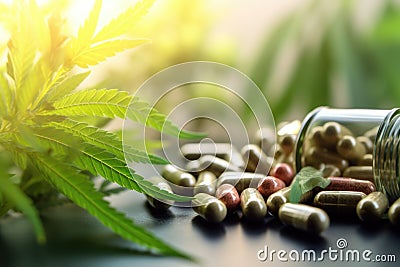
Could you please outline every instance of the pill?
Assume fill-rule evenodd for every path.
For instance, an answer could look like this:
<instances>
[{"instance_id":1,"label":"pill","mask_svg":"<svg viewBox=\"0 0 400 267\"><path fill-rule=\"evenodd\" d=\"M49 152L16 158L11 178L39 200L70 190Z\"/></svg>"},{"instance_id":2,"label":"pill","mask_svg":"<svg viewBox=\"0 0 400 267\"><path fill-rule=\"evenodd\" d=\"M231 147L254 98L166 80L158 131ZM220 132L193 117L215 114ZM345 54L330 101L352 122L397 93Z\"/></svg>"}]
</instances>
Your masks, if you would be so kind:
<instances>
[{"instance_id":1,"label":"pill","mask_svg":"<svg viewBox=\"0 0 400 267\"><path fill-rule=\"evenodd\" d=\"M276 142L276 136L275 132L272 128L266 127L262 127L256 132L255 137L255 142L267 155L271 155L269 153L275 144Z\"/></svg>"},{"instance_id":2,"label":"pill","mask_svg":"<svg viewBox=\"0 0 400 267\"><path fill-rule=\"evenodd\" d=\"M220 158L210 155L206 155L204 156L203 156L198 159L200 167L200 169L210 171L214 173L217 176L226 171L235 171L240 172L241 170L240 168Z\"/></svg>"},{"instance_id":3,"label":"pill","mask_svg":"<svg viewBox=\"0 0 400 267\"><path fill-rule=\"evenodd\" d=\"M346 135L341 138L337 144L336 149L339 155L353 163L357 163L366 153L366 149L365 149L364 145L357 141L353 136Z\"/></svg>"},{"instance_id":4,"label":"pill","mask_svg":"<svg viewBox=\"0 0 400 267\"><path fill-rule=\"evenodd\" d=\"M366 180L373 182L374 182L373 167L371 166L350 166L343 171L343 176L357 179Z\"/></svg>"},{"instance_id":5,"label":"pill","mask_svg":"<svg viewBox=\"0 0 400 267\"><path fill-rule=\"evenodd\" d=\"M350 216L356 215L356 207L359 201L367 195L361 192L349 191L322 191L317 194L314 199L314 206L321 208L329 214L339 215L339 216L343 215Z\"/></svg>"},{"instance_id":6,"label":"pill","mask_svg":"<svg viewBox=\"0 0 400 267\"><path fill-rule=\"evenodd\" d=\"M279 163L275 165L270 174L275 177L278 178L284 182L287 186L291 183L293 179L295 174L293 169L289 164L285 163Z\"/></svg>"},{"instance_id":7,"label":"pill","mask_svg":"<svg viewBox=\"0 0 400 267\"><path fill-rule=\"evenodd\" d=\"M228 212L232 212L236 210L239 207L240 203L240 197L236 189L233 185L228 184L224 184L217 188L215 195L216 197L217 198L224 203L228 211Z\"/></svg>"},{"instance_id":8,"label":"pill","mask_svg":"<svg viewBox=\"0 0 400 267\"><path fill-rule=\"evenodd\" d=\"M373 166L373 155L371 154L366 154L358 161L358 165L363 166Z\"/></svg>"},{"instance_id":9,"label":"pill","mask_svg":"<svg viewBox=\"0 0 400 267\"><path fill-rule=\"evenodd\" d=\"M322 135L323 131L323 127L321 126L317 126L311 129L309 136L310 141L313 146L322 147L324 147L325 143L323 138Z\"/></svg>"},{"instance_id":10,"label":"pill","mask_svg":"<svg viewBox=\"0 0 400 267\"><path fill-rule=\"evenodd\" d=\"M290 193L291 189L290 187L286 187L274 193L269 196L266 202L268 209L268 210L272 215L277 216L278 214L279 209L282 204L289 202L290 198ZM312 189L304 194L300 197L299 203L310 203L314 197L314 193Z\"/></svg>"},{"instance_id":11,"label":"pill","mask_svg":"<svg viewBox=\"0 0 400 267\"><path fill-rule=\"evenodd\" d=\"M322 163L324 164L328 164L333 165L339 168L340 171L342 171L348 167L349 165L348 161L344 159L337 154L329 150L317 147L310 147L306 153L305 158L305 162L306 166L312 166L318 169L320 168Z\"/></svg>"},{"instance_id":12,"label":"pill","mask_svg":"<svg viewBox=\"0 0 400 267\"><path fill-rule=\"evenodd\" d=\"M320 169L321 172L323 177L328 178L326 177L336 176L340 176L341 174L340 170L336 166L328 164L323 164Z\"/></svg>"},{"instance_id":13,"label":"pill","mask_svg":"<svg viewBox=\"0 0 400 267\"><path fill-rule=\"evenodd\" d=\"M373 142L368 137L364 136L359 136L355 139L359 142L365 147L366 151L366 153L372 154L373 150L373 146L374 146Z\"/></svg>"},{"instance_id":14,"label":"pill","mask_svg":"<svg viewBox=\"0 0 400 267\"><path fill-rule=\"evenodd\" d=\"M209 222L216 223L220 222L224 220L227 214L227 209L224 203L215 197L204 193L200 193L195 195L192 201L192 207L194 211L202 217Z\"/></svg>"},{"instance_id":15,"label":"pill","mask_svg":"<svg viewBox=\"0 0 400 267\"><path fill-rule=\"evenodd\" d=\"M281 180L275 177L271 176L268 176L264 178L259 182L257 189L261 194L264 198L264 199L268 199L269 196L274 193L286 187L286 184Z\"/></svg>"},{"instance_id":16,"label":"pill","mask_svg":"<svg viewBox=\"0 0 400 267\"><path fill-rule=\"evenodd\" d=\"M277 136L292 135L297 135L302 125L301 121L297 120L293 120L295 121L288 122L284 122L279 124L277 128L278 128L277 134L279 135Z\"/></svg>"},{"instance_id":17,"label":"pill","mask_svg":"<svg viewBox=\"0 0 400 267\"><path fill-rule=\"evenodd\" d=\"M278 137L278 141L280 145L281 148L286 155L288 155L293 152L294 147L296 139L296 135L290 134L286 134L288 135L280 136Z\"/></svg>"},{"instance_id":18,"label":"pill","mask_svg":"<svg viewBox=\"0 0 400 267\"><path fill-rule=\"evenodd\" d=\"M388 199L384 193L380 192L372 192L364 198L358 202L356 210L358 216L362 221L373 222L380 220L388 208L389 204Z\"/></svg>"},{"instance_id":19,"label":"pill","mask_svg":"<svg viewBox=\"0 0 400 267\"><path fill-rule=\"evenodd\" d=\"M288 187L286 187L274 193L269 196L266 202L267 208L269 212L270 213L275 216L278 216L278 212L280 207L285 203L287 203L289 199L288 198L286 192L289 191L290 193L290 188Z\"/></svg>"},{"instance_id":20,"label":"pill","mask_svg":"<svg viewBox=\"0 0 400 267\"><path fill-rule=\"evenodd\" d=\"M172 164L168 164L166 165L165 165L162 171L162 175L165 179L174 184L181 186L188 187L192 187L195 185L196 181L195 177L192 174L184 172L178 169L173 165Z\"/></svg>"},{"instance_id":21,"label":"pill","mask_svg":"<svg viewBox=\"0 0 400 267\"><path fill-rule=\"evenodd\" d=\"M199 174L194 190L194 194L203 193L210 194L208 195L213 195L215 194L216 186L216 179L217 179L214 173L208 171L204 171Z\"/></svg>"},{"instance_id":22,"label":"pill","mask_svg":"<svg viewBox=\"0 0 400 267\"><path fill-rule=\"evenodd\" d=\"M223 184L230 184L234 186L240 194L243 190L250 187L253 188L257 188L258 185L260 181L261 180L267 176L265 175L256 173L244 172L226 172L217 178L217 188L221 186Z\"/></svg>"},{"instance_id":23,"label":"pill","mask_svg":"<svg viewBox=\"0 0 400 267\"><path fill-rule=\"evenodd\" d=\"M334 149L336 146L341 137L345 135L352 135L351 131L342 125L336 122L328 122L324 124L323 129L322 136L324 140L325 146L326 147L332 149Z\"/></svg>"},{"instance_id":24,"label":"pill","mask_svg":"<svg viewBox=\"0 0 400 267\"><path fill-rule=\"evenodd\" d=\"M329 191L349 191L362 192L366 194L367 195L371 193L376 191L376 187L373 183L369 181L356 179L340 177L329 177L330 183L324 190Z\"/></svg>"},{"instance_id":25,"label":"pill","mask_svg":"<svg viewBox=\"0 0 400 267\"><path fill-rule=\"evenodd\" d=\"M190 143L184 144L181 148L181 152L183 156L187 159L192 160L198 159L203 155L213 155L221 158L225 156L226 154L230 154L232 146L231 144L227 143L215 143L201 142L199 143Z\"/></svg>"},{"instance_id":26,"label":"pill","mask_svg":"<svg viewBox=\"0 0 400 267\"><path fill-rule=\"evenodd\" d=\"M393 225L400 225L400 199L399 197L390 207L388 213L388 217L390 221Z\"/></svg>"},{"instance_id":27,"label":"pill","mask_svg":"<svg viewBox=\"0 0 400 267\"><path fill-rule=\"evenodd\" d=\"M246 164L241 154L236 148L232 147L232 150L228 153L223 155L222 158L227 161L232 165L239 167L241 169L245 169L246 165Z\"/></svg>"},{"instance_id":28,"label":"pill","mask_svg":"<svg viewBox=\"0 0 400 267\"><path fill-rule=\"evenodd\" d=\"M321 209L303 204L285 203L279 209L279 218L282 223L291 227L312 233L319 234L328 228L330 224L330 220L329 217L325 211Z\"/></svg>"},{"instance_id":29,"label":"pill","mask_svg":"<svg viewBox=\"0 0 400 267\"><path fill-rule=\"evenodd\" d=\"M267 213L267 209L266 204L262 196L258 191L257 189L253 188L247 188L242 192L240 196L241 202L241 206L243 214L246 218L247 220L252 221L260 221L265 217Z\"/></svg>"},{"instance_id":30,"label":"pill","mask_svg":"<svg viewBox=\"0 0 400 267\"><path fill-rule=\"evenodd\" d=\"M185 169L187 172L196 174L197 173L201 170L200 167L200 162L197 160L191 160L193 161L188 161L185 166Z\"/></svg>"},{"instance_id":31,"label":"pill","mask_svg":"<svg viewBox=\"0 0 400 267\"><path fill-rule=\"evenodd\" d=\"M268 174L270 169L273 162L273 158L272 157L268 157L257 145L250 144L245 146L241 149L241 154L246 163L246 171L253 172L261 173L264 174Z\"/></svg>"},{"instance_id":32,"label":"pill","mask_svg":"<svg viewBox=\"0 0 400 267\"><path fill-rule=\"evenodd\" d=\"M365 132L364 135L365 136L370 139L374 144L376 137L379 127L380 126L377 126Z\"/></svg>"},{"instance_id":33,"label":"pill","mask_svg":"<svg viewBox=\"0 0 400 267\"><path fill-rule=\"evenodd\" d=\"M173 203L173 201L167 200L157 199L152 197L148 195L146 195L147 200L150 205L154 208L160 210L165 210L169 208ZM148 179L147 180L157 187L162 190L164 190L170 193L173 193L171 188L167 182L162 178L157 176L155 176Z\"/></svg>"}]
</instances>

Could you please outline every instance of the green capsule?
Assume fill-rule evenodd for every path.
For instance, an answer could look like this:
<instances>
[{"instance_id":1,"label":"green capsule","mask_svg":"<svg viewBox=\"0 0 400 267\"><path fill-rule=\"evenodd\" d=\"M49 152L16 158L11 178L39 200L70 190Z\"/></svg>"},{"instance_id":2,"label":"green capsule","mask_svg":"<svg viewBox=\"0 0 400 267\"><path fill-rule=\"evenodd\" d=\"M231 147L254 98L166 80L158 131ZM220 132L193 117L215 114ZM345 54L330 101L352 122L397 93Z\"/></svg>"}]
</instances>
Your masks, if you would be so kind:
<instances>
[{"instance_id":1,"label":"green capsule","mask_svg":"<svg viewBox=\"0 0 400 267\"><path fill-rule=\"evenodd\" d=\"M257 189L253 188L247 188L242 192L240 196L241 200L241 205L242 211L245 217L250 221L260 221L266 216L267 212L267 207L265 202L262 196L258 191Z\"/></svg>"},{"instance_id":2,"label":"green capsule","mask_svg":"<svg viewBox=\"0 0 400 267\"><path fill-rule=\"evenodd\" d=\"M234 186L239 193L243 191L245 189L250 187L255 188L257 188L259 182L266 177L264 174L253 173L247 172L225 172L218 178L217 187L218 189L221 185L226 184L230 184Z\"/></svg>"},{"instance_id":3,"label":"green capsule","mask_svg":"<svg viewBox=\"0 0 400 267\"><path fill-rule=\"evenodd\" d=\"M267 174L269 172L273 162L273 158L268 156L263 152L261 148L256 145L250 144L245 146L244 146L241 151L242 158L245 160L246 164L246 171L258 173Z\"/></svg>"},{"instance_id":4,"label":"green capsule","mask_svg":"<svg viewBox=\"0 0 400 267\"><path fill-rule=\"evenodd\" d=\"M345 215L352 216L356 214L356 207L359 201L365 197L366 197L366 193L351 191L322 191L317 194L314 199L314 206L321 208L329 214L341 215Z\"/></svg>"},{"instance_id":5,"label":"green capsule","mask_svg":"<svg viewBox=\"0 0 400 267\"><path fill-rule=\"evenodd\" d=\"M388 217L390 221L393 225L400 225L400 199L399 197L390 207L388 213Z\"/></svg>"},{"instance_id":6,"label":"green capsule","mask_svg":"<svg viewBox=\"0 0 400 267\"><path fill-rule=\"evenodd\" d=\"M270 213L275 216L278 216L278 212L280 207L284 204L288 202L288 196L287 192L290 192L290 187L286 187L274 193L269 196L266 202L267 208L269 212Z\"/></svg>"},{"instance_id":7,"label":"green capsule","mask_svg":"<svg viewBox=\"0 0 400 267\"><path fill-rule=\"evenodd\" d=\"M224 220L227 214L227 209L224 203L218 199L213 196L204 193L200 193L196 195L192 201L192 206L194 211L206 220L212 223L218 223Z\"/></svg>"},{"instance_id":8,"label":"green capsule","mask_svg":"<svg viewBox=\"0 0 400 267\"><path fill-rule=\"evenodd\" d=\"M321 209L303 204L285 203L280 207L279 212L279 218L283 224L285 224L301 230L317 234L321 233L329 227L330 221L329 217L325 211Z\"/></svg>"},{"instance_id":9,"label":"green capsule","mask_svg":"<svg viewBox=\"0 0 400 267\"><path fill-rule=\"evenodd\" d=\"M199 163L200 169L212 172L216 175L218 176L224 172L229 171L236 171L240 172L241 170L239 167L221 158L216 157L211 155L206 155L204 156L203 156L198 159Z\"/></svg>"},{"instance_id":10,"label":"green capsule","mask_svg":"<svg viewBox=\"0 0 400 267\"><path fill-rule=\"evenodd\" d=\"M162 175L165 179L174 184L181 186L188 187L192 187L195 185L196 181L195 177L189 173L184 172L178 169L174 166L171 164L167 164L169 165L165 165L162 171Z\"/></svg>"},{"instance_id":11,"label":"green capsule","mask_svg":"<svg viewBox=\"0 0 400 267\"><path fill-rule=\"evenodd\" d=\"M215 194L216 186L216 177L214 173L208 171L204 171L199 174L196 185L195 184L194 193L195 195L199 193L205 193L210 195L214 195Z\"/></svg>"},{"instance_id":12,"label":"green capsule","mask_svg":"<svg viewBox=\"0 0 400 267\"><path fill-rule=\"evenodd\" d=\"M173 203L173 201L167 200L157 199L147 195L147 200L148 202L153 208L161 210L165 210L169 208ZM173 193L171 188L167 182L166 182L163 178L156 176L148 179L147 180L157 187L162 190L164 190L170 193Z\"/></svg>"},{"instance_id":13,"label":"green capsule","mask_svg":"<svg viewBox=\"0 0 400 267\"><path fill-rule=\"evenodd\" d=\"M356 210L358 217L363 221L374 222L380 220L385 212L388 208L389 204L388 199L384 193L378 191L377 192L373 192L368 195L364 198L358 202Z\"/></svg>"}]
</instances>

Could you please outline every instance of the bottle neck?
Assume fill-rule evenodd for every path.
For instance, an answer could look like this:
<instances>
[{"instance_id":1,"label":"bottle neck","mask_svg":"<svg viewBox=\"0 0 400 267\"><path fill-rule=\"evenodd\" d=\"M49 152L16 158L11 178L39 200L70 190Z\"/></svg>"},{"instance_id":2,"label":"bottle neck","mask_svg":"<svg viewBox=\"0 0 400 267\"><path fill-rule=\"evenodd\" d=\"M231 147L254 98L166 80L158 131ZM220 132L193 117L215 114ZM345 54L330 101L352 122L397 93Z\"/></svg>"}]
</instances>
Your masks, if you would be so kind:
<instances>
[{"instance_id":1,"label":"bottle neck","mask_svg":"<svg viewBox=\"0 0 400 267\"><path fill-rule=\"evenodd\" d=\"M390 111L386 116L380 126L376 137L373 154L373 167L375 184L378 190L386 194L391 203L399 198L400 198L400 124L400 109L397 108Z\"/></svg>"}]
</instances>

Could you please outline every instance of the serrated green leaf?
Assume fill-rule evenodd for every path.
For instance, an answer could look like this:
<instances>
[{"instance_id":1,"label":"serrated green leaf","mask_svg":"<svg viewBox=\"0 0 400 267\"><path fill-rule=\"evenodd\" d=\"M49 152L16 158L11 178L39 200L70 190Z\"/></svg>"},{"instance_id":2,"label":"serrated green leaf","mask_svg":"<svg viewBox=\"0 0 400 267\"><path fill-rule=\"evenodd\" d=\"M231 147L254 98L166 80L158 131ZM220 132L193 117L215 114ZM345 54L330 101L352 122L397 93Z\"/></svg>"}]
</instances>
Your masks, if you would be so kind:
<instances>
[{"instance_id":1,"label":"serrated green leaf","mask_svg":"<svg viewBox=\"0 0 400 267\"><path fill-rule=\"evenodd\" d=\"M98 22L99 17L102 5L102 1L100 0L95 0L94 6L93 7L89 15L82 26L79 28L77 38L77 43L81 45L85 45L89 43L90 45L92 37L95 33Z\"/></svg>"},{"instance_id":2,"label":"serrated green leaf","mask_svg":"<svg viewBox=\"0 0 400 267\"><path fill-rule=\"evenodd\" d=\"M50 91L47 98L47 101L51 102L55 101L64 96L70 93L76 89L89 75L91 71L87 71L87 72L80 73L73 75L68 76L65 78L59 83L54 85L52 89Z\"/></svg>"},{"instance_id":3,"label":"serrated green leaf","mask_svg":"<svg viewBox=\"0 0 400 267\"><path fill-rule=\"evenodd\" d=\"M50 126L57 128L81 138L86 142L104 149L114 154L118 159L122 160L133 161L141 163L164 164L168 164L168 161L154 155L148 153L144 151L139 150L127 145L122 146L122 142L120 138L115 134L87 124L82 122L78 122L70 119L67 119L62 122L56 122L50 123Z\"/></svg>"},{"instance_id":4,"label":"serrated green leaf","mask_svg":"<svg viewBox=\"0 0 400 267\"><path fill-rule=\"evenodd\" d=\"M290 193L290 202L295 203L299 203L301 196L308 192L317 187L324 188L330 184L330 180L323 177L320 171L312 167L307 166L303 168L298 172L293 181L290 187L291 188Z\"/></svg>"},{"instance_id":5,"label":"serrated green leaf","mask_svg":"<svg viewBox=\"0 0 400 267\"><path fill-rule=\"evenodd\" d=\"M88 144L83 144L79 146L76 146L77 141L74 141L74 137L64 132L54 128L44 128L35 129L34 133L36 137L45 141L50 145L54 147L69 149L75 149L81 153L81 155L72 159L74 163L82 169L101 176L108 180L109 180L129 189L135 190L139 192L143 192L153 197L182 202L191 200L193 198L176 195L160 189L149 182L129 168L124 161L117 158L112 154L101 148Z\"/></svg>"},{"instance_id":6,"label":"serrated green leaf","mask_svg":"<svg viewBox=\"0 0 400 267\"><path fill-rule=\"evenodd\" d=\"M61 162L55 161L51 158L36 154L31 154L30 158L35 167L44 174L45 178L66 196L76 203L79 206L85 209L99 220L103 224L111 229L116 233L122 237L150 249L153 249L161 253L190 259L189 256L173 248L169 245L160 240L140 226L136 225L123 214L111 207L108 202L103 199L103 195L99 192L95 190L93 184L84 176L76 172L76 170Z\"/></svg>"},{"instance_id":7,"label":"serrated green leaf","mask_svg":"<svg viewBox=\"0 0 400 267\"><path fill-rule=\"evenodd\" d=\"M135 25L143 16L147 14L148 11L155 1L153 0L145 0L139 2L134 6L129 8L121 14L116 18L112 20L97 33L93 39L93 42L104 42L102 41L113 39L130 32Z\"/></svg>"},{"instance_id":8,"label":"serrated green leaf","mask_svg":"<svg viewBox=\"0 0 400 267\"><path fill-rule=\"evenodd\" d=\"M134 48L150 41L146 39L120 39L118 40L113 40L94 45L84 50L77 55L72 59L73 63L78 66L84 68L95 65L120 52L124 51L128 49Z\"/></svg>"},{"instance_id":9,"label":"serrated green leaf","mask_svg":"<svg viewBox=\"0 0 400 267\"><path fill-rule=\"evenodd\" d=\"M45 115L80 116L96 116L114 118L118 117L123 119L126 116L132 120L142 123L157 130L162 131L168 134L189 139L197 139L205 136L205 134L182 131L176 126L166 119L165 115L160 113L146 103L140 100L136 97L132 97L128 92L120 91L116 89L92 89L73 93L53 103L55 109L41 112Z\"/></svg>"},{"instance_id":10,"label":"serrated green leaf","mask_svg":"<svg viewBox=\"0 0 400 267\"><path fill-rule=\"evenodd\" d=\"M23 191L21 191L19 187L15 185L9 180L9 176L5 173L0 173L0 192L5 199L11 204L20 210L31 222L35 230L38 242L42 244L46 242L46 236L41 222L37 211L33 205L31 200L25 195Z\"/></svg>"}]
</instances>

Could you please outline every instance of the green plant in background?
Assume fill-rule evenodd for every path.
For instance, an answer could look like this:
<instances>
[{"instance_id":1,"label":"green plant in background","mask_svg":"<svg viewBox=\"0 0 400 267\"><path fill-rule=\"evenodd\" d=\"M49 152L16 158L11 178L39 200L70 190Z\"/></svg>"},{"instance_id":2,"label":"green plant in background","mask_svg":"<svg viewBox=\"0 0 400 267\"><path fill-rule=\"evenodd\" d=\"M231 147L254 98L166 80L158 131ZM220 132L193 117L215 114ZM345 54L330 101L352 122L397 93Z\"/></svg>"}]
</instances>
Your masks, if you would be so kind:
<instances>
[{"instance_id":1,"label":"green plant in background","mask_svg":"<svg viewBox=\"0 0 400 267\"><path fill-rule=\"evenodd\" d=\"M90 73L87 69L124 50L132 48L148 41L143 39L133 39L126 36L130 29L149 9L155 1L143 1L128 9L101 29L97 29L98 20L102 2L98 0L76 36L69 35L65 30L65 21L61 14L64 6L51 1L46 5L39 6L32 0L17 0L10 5L0 4L0 14L1 22L10 34L9 42L2 49L1 54L7 54L6 62L0 66L0 147L1 151L0 180L0 217L5 216L9 210L21 211L32 221L39 243L45 242L45 234L37 210L41 204L54 204L62 199L61 194L65 196L87 211L120 236L160 253L186 257L186 255L160 240L143 228L135 224L123 214L112 208L103 197L120 189L108 189L111 181L122 187L144 193L154 197L186 202L189 198L171 194L154 186L130 169L125 162L124 151L127 160L145 163L166 164L165 160L132 147L123 147L120 138L114 133L89 124L85 121L93 117L120 118L127 118L179 137L195 138L199 135L181 131L162 115L147 104L125 92L114 89L105 89L75 90ZM97 189L92 181L93 176L100 176L106 179Z\"/></svg>"},{"instance_id":2,"label":"green plant in background","mask_svg":"<svg viewBox=\"0 0 400 267\"><path fill-rule=\"evenodd\" d=\"M372 2L343 0L339 1L323 1L313 0L296 9L287 16L268 34L254 63L250 76L263 91L270 103L272 111L278 121L300 111L304 114L316 106L327 105L339 107L360 108L364 107L387 108L399 105L400 95L400 79L397 71L400 60L400 33L399 29L400 17L400 6L394 1L378 1ZM366 23L360 20L360 14L369 19Z\"/></svg>"}]
</instances>

